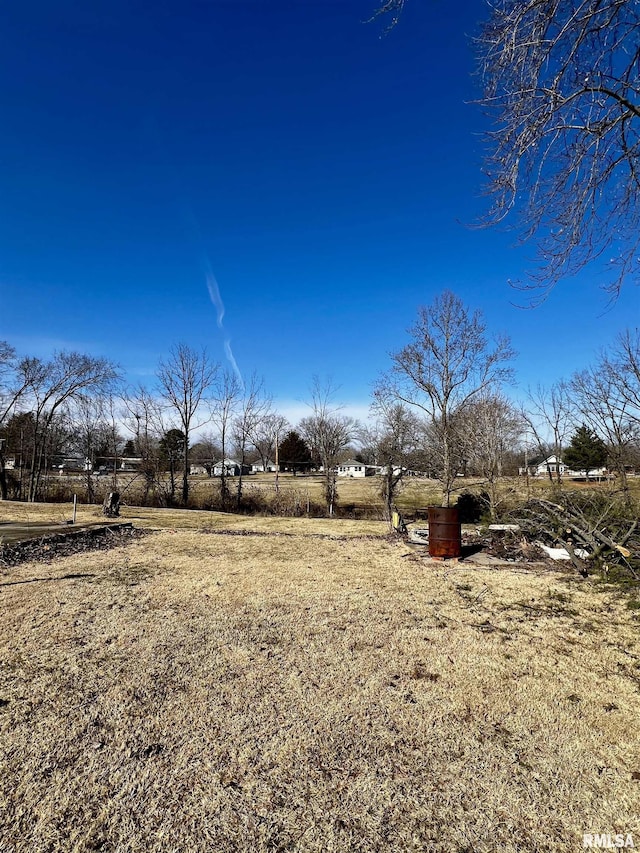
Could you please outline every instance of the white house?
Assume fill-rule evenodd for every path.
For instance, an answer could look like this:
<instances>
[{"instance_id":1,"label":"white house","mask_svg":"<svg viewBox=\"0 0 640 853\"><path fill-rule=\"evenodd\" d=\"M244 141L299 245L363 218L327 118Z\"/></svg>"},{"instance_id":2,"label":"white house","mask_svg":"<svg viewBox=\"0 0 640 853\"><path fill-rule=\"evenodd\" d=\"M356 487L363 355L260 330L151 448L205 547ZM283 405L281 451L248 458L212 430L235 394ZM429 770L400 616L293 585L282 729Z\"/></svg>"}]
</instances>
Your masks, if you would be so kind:
<instances>
[{"instance_id":1,"label":"white house","mask_svg":"<svg viewBox=\"0 0 640 853\"><path fill-rule=\"evenodd\" d=\"M585 470L577 471L569 469L561 459L555 455L552 455L547 458L539 462L531 464L528 469L530 475L537 476L551 476L555 477L559 471L561 476L574 479L587 479L587 473ZM589 469L588 474L588 478L599 478L607 475L607 469L603 467ZM519 474L527 474L527 468L519 468Z\"/></svg>"},{"instance_id":2,"label":"white house","mask_svg":"<svg viewBox=\"0 0 640 853\"><path fill-rule=\"evenodd\" d=\"M342 477L363 478L369 474L373 473L371 466L367 466L363 463L355 460L347 460L338 466L337 467L337 475Z\"/></svg>"},{"instance_id":3,"label":"white house","mask_svg":"<svg viewBox=\"0 0 640 853\"><path fill-rule=\"evenodd\" d=\"M251 465L251 473L265 473L263 472L276 473L276 466L274 462L268 459L265 466L260 459L258 460Z\"/></svg>"},{"instance_id":4,"label":"white house","mask_svg":"<svg viewBox=\"0 0 640 853\"><path fill-rule=\"evenodd\" d=\"M190 466L190 475L201 475L210 474L212 463L207 464L193 463Z\"/></svg>"},{"instance_id":5,"label":"white house","mask_svg":"<svg viewBox=\"0 0 640 853\"><path fill-rule=\"evenodd\" d=\"M223 472L223 465L226 476L238 476L241 471L241 465L237 460L226 458L226 459L217 461L213 465L212 472L213 476L222 476Z\"/></svg>"},{"instance_id":6,"label":"white house","mask_svg":"<svg viewBox=\"0 0 640 853\"><path fill-rule=\"evenodd\" d=\"M535 465L534 472L534 476L542 476L550 474L548 473L555 474L559 473L562 475L565 473L566 467L560 458L555 455L552 455Z\"/></svg>"}]
</instances>

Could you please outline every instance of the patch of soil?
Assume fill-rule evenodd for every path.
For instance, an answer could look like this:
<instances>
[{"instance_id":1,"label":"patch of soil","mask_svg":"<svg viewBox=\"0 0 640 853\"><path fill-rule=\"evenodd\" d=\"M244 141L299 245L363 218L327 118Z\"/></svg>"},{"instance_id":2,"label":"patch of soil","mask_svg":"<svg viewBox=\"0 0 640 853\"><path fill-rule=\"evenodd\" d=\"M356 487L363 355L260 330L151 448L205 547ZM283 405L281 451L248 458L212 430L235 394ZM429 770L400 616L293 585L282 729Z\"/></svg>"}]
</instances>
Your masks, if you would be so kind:
<instances>
[{"instance_id":1,"label":"patch of soil","mask_svg":"<svg viewBox=\"0 0 640 853\"><path fill-rule=\"evenodd\" d=\"M30 539L0 548L0 567L11 567L27 561L52 563L57 558L94 550L108 550L140 538L151 531L133 528L132 524L118 524L120 525L102 526L79 531L54 534Z\"/></svg>"}]
</instances>

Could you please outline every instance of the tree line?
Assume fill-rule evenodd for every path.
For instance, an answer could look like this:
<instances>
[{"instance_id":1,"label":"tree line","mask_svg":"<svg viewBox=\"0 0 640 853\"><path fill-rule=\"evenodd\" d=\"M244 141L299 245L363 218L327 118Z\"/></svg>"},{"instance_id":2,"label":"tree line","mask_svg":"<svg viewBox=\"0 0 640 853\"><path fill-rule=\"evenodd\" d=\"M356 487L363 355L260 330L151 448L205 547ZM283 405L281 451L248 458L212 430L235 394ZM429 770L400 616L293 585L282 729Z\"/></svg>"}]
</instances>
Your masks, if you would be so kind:
<instances>
[{"instance_id":1,"label":"tree line","mask_svg":"<svg viewBox=\"0 0 640 853\"><path fill-rule=\"evenodd\" d=\"M214 463L219 462L218 504L223 508L241 508L243 497L243 475L249 461L260 460L264 470L279 455L280 463L295 471L315 467L325 471L327 506L332 513L336 495L334 465L356 433L356 422L331 408L329 387L314 386L309 413L293 431L286 418L276 410L262 380L254 373L246 383L211 359L205 349L197 350L180 342L158 363L154 384L125 387L119 367L107 359L74 352L56 352L47 360L21 355L5 340L0 345L0 497L35 501L50 498L55 486L50 475L53 465L71 456L82 462L88 501L96 498L96 473L110 473L114 491L117 487L119 467L133 460L143 484L143 502L189 505L191 464L201 464L211 476ZM239 474L231 487L226 459L236 457Z\"/></svg>"},{"instance_id":2,"label":"tree line","mask_svg":"<svg viewBox=\"0 0 640 853\"><path fill-rule=\"evenodd\" d=\"M293 427L277 409L261 378L254 373L246 382L211 359L206 351L177 343L158 364L153 384L126 388L117 364L81 353L57 352L47 360L19 355L8 342L0 342L0 496L33 501L51 498L54 481L49 472L67 456L83 460L87 500L96 500L96 471L101 468L117 488L118 469L129 458L142 482L142 502L190 506L190 466L198 463L212 476L214 462L220 463L215 481L216 505L224 509L242 509L248 463L259 460L264 471L272 462L295 472L314 468L322 472L325 508L330 516L338 503L337 465L349 456L378 470L387 518L404 477L416 472L439 481L444 505L449 505L463 475L472 476L484 488L491 515L498 511L500 479L534 455L542 459L552 454L579 471L605 465L613 472L622 491L628 494L628 473L640 457L640 337L637 330L623 332L589 367L551 385L529 388L525 402L513 400L513 349L506 335L490 335L482 312L468 308L452 291L445 291L419 310L405 346L391 355L389 370L375 382L370 419L365 425L344 414L332 383L314 379L309 393L309 414ZM238 474L231 479L225 460L232 456L238 462ZM557 484L562 476L559 464L548 475Z\"/></svg>"}]
</instances>

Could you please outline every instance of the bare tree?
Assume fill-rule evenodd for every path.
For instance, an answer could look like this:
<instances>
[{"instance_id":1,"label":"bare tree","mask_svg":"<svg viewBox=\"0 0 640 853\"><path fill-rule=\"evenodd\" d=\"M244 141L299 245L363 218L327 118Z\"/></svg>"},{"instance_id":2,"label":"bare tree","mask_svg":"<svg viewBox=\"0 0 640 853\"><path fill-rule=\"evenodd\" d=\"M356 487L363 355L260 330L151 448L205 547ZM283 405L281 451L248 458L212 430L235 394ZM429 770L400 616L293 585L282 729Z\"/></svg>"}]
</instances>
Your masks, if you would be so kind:
<instances>
[{"instance_id":1,"label":"bare tree","mask_svg":"<svg viewBox=\"0 0 640 853\"><path fill-rule=\"evenodd\" d=\"M119 493L118 474L121 463L121 452L124 445L123 437L120 431L119 415L114 395L110 395L104 399L103 404L107 427L107 444L109 455L112 459L111 472L111 486L114 493Z\"/></svg>"},{"instance_id":2,"label":"bare tree","mask_svg":"<svg viewBox=\"0 0 640 853\"><path fill-rule=\"evenodd\" d=\"M0 341L0 431L2 431L28 386L29 376L18 377L16 372L17 360L15 349L5 341ZM7 500L8 490L5 463L5 439L0 437L0 499Z\"/></svg>"},{"instance_id":3,"label":"bare tree","mask_svg":"<svg viewBox=\"0 0 640 853\"><path fill-rule=\"evenodd\" d=\"M524 0L496 0L478 41L485 91L484 103L496 119L497 129L490 134L494 148L488 164L489 190L494 199L489 219L497 222L513 209L519 212L524 239L537 235L541 270L533 281L546 292L563 277L574 273L606 251L611 267L610 292L617 293L627 277L637 277L639 271L640 213L640 65L638 61L638 33L640 29L640 4L626 0Z\"/></svg>"},{"instance_id":4,"label":"bare tree","mask_svg":"<svg viewBox=\"0 0 640 853\"><path fill-rule=\"evenodd\" d=\"M34 502L37 498L42 470L46 460L49 432L62 407L79 396L104 392L110 389L117 377L116 368L110 361L77 353L59 352L47 363L35 358L24 358L17 367L18 380L25 384L25 394L34 414L35 433L28 488L28 500Z\"/></svg>"},{"instance_id":5,"label":"bare tree","mask_svg":"<svg viewBox=\"0 0 640 853\"><path fill-rule=\"evenodd\" d=\"M640 68L638 57L638 33L640 29L640 5L634 0L497 0L489 4L489 17L475 41L484 89L483 106L494 119L495 130L488 133L490 152L487 162L488 192L493 202L485 222L502 222L513 211L519 224L522 240L537 239L539 263L522 289L537 288L539 302L556 283L603 255L609 261L608 290L616 295L625 281L637 279L640 268ZM394 27L407 0L383 0L374 16L387 15Z\"/></svg>"},{"instance_id":6,"label":"bare tree","mask_svg":"<svg viewBox=\"0 0 640 853\"><path fill-rule=\"evenodd\" d=\"M624 396L616 371L602 358L597 364L577 373L572 377L570 385L577 413L584 424L590 428L608 447L611 466L616 470L622 490L628 495L628 485L626 473L626 465L630 449L635 446L638 435L638 424L635 419L631 404Z\"/></svg>"},{"instance_id":7,"label":"bare tree","mask_svg":"<svg viewBox=\"0 0 640 853\"><path fill-rule=\"evenodd\" d=\"M269 410L260 418L255 423L249 436L253 447L259 455L264 471L266 471L268 463L275 460L277 446L282 439L290 429L290 425L288 421L283 415Z\"/></svg>"},{"instance_id":8,"label":"bare tree","mask_svg":"<svg viewBox=\"0 0 640 853\"><path fill-rule=\"evenodd\" d=\"M70 416L73 426L73 435L72 446L84 457L84 469L86 477L87 503L94 503L95 499L94 479L97 451L109 442L109 424L107 420L105 400L103 396L80 395L70 408Z\"/></svg>"},{"instance_id":9,"label":"bare tree","mask_svg":"<svg viewBox=\"0 0 640 853\"><path fill-rule=\"evenodd\" d=\"M521 408L521 414L536 443L538 451L543 457L548 456L549 446L559 461L562 457L563 448L566 440L574 428L575 420L569 389L565 382L558 382L547 388L539 384L534 390L528 389L528 402ZM559 487L562 477L560 464L556 464L556 477ZM549 464L547 470L549 480L553 482L553 474Z\"/></svg>"},{"instance_id":10,"label":"bare tree","mask_svg":"<svg viewBox=\"0 0 640 853\"><path fill-rule=\"evenodd\" d=\"M140 458L141 473L144 479L144 489L143 504L148 504L149 494L156 491L160 481L159 460L159 441L169 428L166 424L160 401L142 384L134 388L130 388L122 398L124 409L122 416L122 423L134 437L136 451Z\"/></svg>"},{"instance_id":11,"label":"bare tree","mask_svg":"<svg viewBox=\"0 0 640 853\"><path fill-rule=\"evenodd\" d=\"M489 511L492 521L496 519L500 500L498 485L503 475L503 466L506 457L519 443L525 427L525 421L521 414L511 402L501 393L489 392L481 395L471 403L464 415L464 426L466 437L467 458L470 466L481 475L488 494Z\"/></svg>"},{"instance_id":12,"label":"bare tree","mask_svg":"<svg viewBox=\"0 0 640 853\"><path fill-rule=\"evenodd\" d=\"M232 437L232 426L243 392L239 379L234 371L226 370L218 378L213 389L212 400L212 419L218 430L218 435L222 452L221 467L220 496L223 509L229 505L230 494L227 479L227 455Z\"/></svg>"},{"instance_id":13,"label":"bare tree","mask_svg":"<svg viewBox=\"0 0 640 853\"><path fill-rule=\"evenodd\" d=\"M629 411L635 421L640 421L640 333L638 329L626 330L618 336L617 340L610 352L605 357L607 368L617 379L621 395L629 403Z\"/></svg>"},{"instance_id":14,"label":"bare tree","mask_svg":"<svg viewBox=\"0 0 640 853\"><path fill-rule=\"evenodd\" d=\"M186 506L188 502L189 488L188 478L189 472L189 444L192 431L204 425L208 420L208 416L197 419L203 400L212 387L218 372L218 365L210 360L204 348L198 352L185 344L181 343L171 348L167 361L160 361L157 374L162 395L177 415L183 435L183 461L182 502Z\"/></svg>"},{"instance_id":15,"label":"bare tree","mask_svg":"<svg viewBox=\"0 0 640 853\"><path fill-rule=\"evenodd\" d=\"M261 421L269 412L270 401L265 394L263 381L254 373L245 386L243 396L239 403L239 410L233 424L233 436L239 455L240 471L237 483L237 508L240 509L242 500L243 474L247 456L247 448L251 438L255 433Z\"/></svg>"},{"instance_id":16,"label":"bare tree","mask_svg":"<svg viewBox=\"0 0 640 853\"><path fill-rule=\"evenodd\" d=\"M336 477L336 467L340 454L344 451L356 434L359 426L354 419L340 414L340 407L333 403L335 388L328 381L324 386L316 376L313 381L311 392L312 397L310 405L313 413L300 421L299 430L313 452L319 459L323 468L325 498L328 514L333 515L338 496Z\"/></svg>"},{"instance_id":17,"label":"bare tree","mask_svg":"<svg viewBox=\"0 0 640 853\"><path fill-rule=\"evenodd\" d=\"M376 419L375 428L368 430L368 443L374 451L377 464L383 468L381 493L384 501L386 518L391 525L395 497L401 483L406 475L420 445L420 440L423 433L423 426L414 411L396 399L383 384L375 390L372 413Z\"/></svg>"},{"instance_id":18,"label":"bare tree","mask_svg":"<svg viewBox=\"0 0 640 853\"><path fill-rule=\"evenodd\" d=\"M472 312L450 291L444 291L430 306L419 308L417 323L409 330L413 340L403 349L392 356L392 372L388 379L390 390L397 400L412 406L428 418L430 427L441 450L441 462L439 477L442 489L443 505L449 506L457 471L455 448L457 427L457 421L472 402L511 377L513 371L505 365L514 355L507 337L497 337L490 345L481 312Z\"/></svg>"}]
</instances>

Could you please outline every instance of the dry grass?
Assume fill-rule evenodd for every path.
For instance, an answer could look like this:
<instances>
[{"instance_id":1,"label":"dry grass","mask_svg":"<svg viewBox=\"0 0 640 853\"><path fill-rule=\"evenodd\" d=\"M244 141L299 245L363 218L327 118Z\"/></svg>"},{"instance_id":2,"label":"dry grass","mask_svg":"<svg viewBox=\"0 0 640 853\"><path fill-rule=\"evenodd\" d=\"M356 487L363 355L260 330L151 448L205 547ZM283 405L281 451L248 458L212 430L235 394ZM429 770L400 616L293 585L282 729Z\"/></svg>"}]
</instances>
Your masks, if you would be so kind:
<instances>
[{"instance_id":1,"label":"dry grass","mask_svg":"<svg viewBox=\"0 0 640 853\"><path fill-rule=\"evenodd\" d=\"M354 521L350 520L332 520L325 518L286 518L237 515L217 512L175 509L158 509L123 505L118 521L131 522L136 526L155 529L203 530L250 531L290 534L325 534L329 536L383 536L388 530L388 524L373 520ZM0 523L11 520L27 524L43 522L64 525L72 516L73 509L72 504L32 504L0 501ZM111 521L103 516L101 507L78 505L76 521L78 525Z\"/></svg>"},{"instance_id":2,"label":"dry grass","mask_svg":"<svg viewBox=\"0 0 640 853\"><path fill-rule=\"evenodd\" d=\"M159 530L127 547L0 571L0 594L4 617L0 631L0 846L2 853L52 851L146 851L522 851L582 849L582 832L638 832L640 747L637 720L640 662L637 616L615 592L547 570L486 570L422 560L402 544L384 537L384 524L239 518L214 514L127 510L126 515Z\"/></svg>"}]
</instances>

